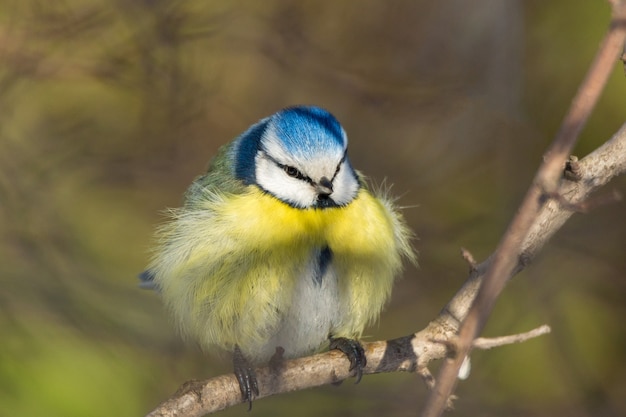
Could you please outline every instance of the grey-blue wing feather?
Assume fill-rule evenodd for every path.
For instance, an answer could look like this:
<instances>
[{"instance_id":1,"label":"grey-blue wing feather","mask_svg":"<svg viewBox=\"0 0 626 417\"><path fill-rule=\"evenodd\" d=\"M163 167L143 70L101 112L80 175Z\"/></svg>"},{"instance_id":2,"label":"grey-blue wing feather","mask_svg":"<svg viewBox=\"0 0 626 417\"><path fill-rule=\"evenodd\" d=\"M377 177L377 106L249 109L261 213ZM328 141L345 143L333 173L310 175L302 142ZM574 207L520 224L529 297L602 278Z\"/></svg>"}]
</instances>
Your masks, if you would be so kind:
<instances>
[{"instance_id":1,"label":"grey-blue wing feather","mask_svg":"<svg viewBox=\"0 0 626 417\"><path fill-rule=\"evenodd\" d=\"M154 273L150 270L146 270L144 271L138 275L139 281L140 279L139 287L143 289L153 290L158 291L158 287L157 287L155 282L154 281Z\"/></svg>"}]
</instances>

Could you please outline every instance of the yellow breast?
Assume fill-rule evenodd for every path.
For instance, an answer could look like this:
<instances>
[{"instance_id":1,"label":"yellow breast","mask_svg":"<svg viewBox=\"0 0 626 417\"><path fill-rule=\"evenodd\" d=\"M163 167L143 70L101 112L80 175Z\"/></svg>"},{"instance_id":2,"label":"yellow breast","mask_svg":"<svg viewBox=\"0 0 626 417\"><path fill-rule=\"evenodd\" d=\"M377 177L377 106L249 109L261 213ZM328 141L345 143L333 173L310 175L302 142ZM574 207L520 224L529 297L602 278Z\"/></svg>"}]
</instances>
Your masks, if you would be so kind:
<instances>
[{"instance_id":1,"label":"yellow breast","mask_svg":"<svg viewBox=\"0 0 626 417\"><path fill-rule=\"evenodd\" d=\"M366 256L378 253L387 253L395 250L393 220L381 201L375 198L367 190L361 190L353 202L344 207L318 209L314 208L302 209L292 207L253 187L249 193L234 197L219 209L218 218L225 219L224 223L229 225L227 233L256 247L261 250L269 250L283 245L294 246L302 245L309 246L328 245L335 254L351 254L355 256Z\"/></svg>"},{"instance_id":2,"label":"yellow breast","mask_svg":"<svg viewBox=\"0 0 626 417\"><path fill-rule=\"evenodd\" d=\"M292 295L299 279L311 278L312 261L327 246L332 253L332 271L336 284L337 296L332 299L340 300L341 308L328 333L335 336L358 338L367 323L377 318L390 293L393 281L401 266L401 256L413 256L408 241L409 234L400 216L392 208L390 204L362 189L351 203L343 207L319 209L300 209L292 207L254 187L244 194L223 196L213 195L191 212L185 210L165 232L163 250L153 269L165 300L175 313L182 328L205 346L217 345L230 350L236 344L246 348L247 355L261 357L261 351L275 336L292 306Z\"/></svg>"}]
</instances>

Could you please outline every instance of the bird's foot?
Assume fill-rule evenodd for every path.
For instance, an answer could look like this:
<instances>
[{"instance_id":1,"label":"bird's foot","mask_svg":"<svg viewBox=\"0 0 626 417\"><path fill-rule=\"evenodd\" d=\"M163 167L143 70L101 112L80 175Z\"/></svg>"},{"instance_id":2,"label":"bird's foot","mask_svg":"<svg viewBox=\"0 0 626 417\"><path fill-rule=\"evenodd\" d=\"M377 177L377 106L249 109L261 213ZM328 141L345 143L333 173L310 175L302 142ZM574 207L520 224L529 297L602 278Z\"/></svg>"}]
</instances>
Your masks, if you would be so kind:
<instances>
[{"instance_id":1,"label":"bird's foot","mask_svg":"<svg viewBox=\"0 0 626 417\"><path fill-rule=\"evenodd\" d=\"M344 353L348 358L350 362L350 371L355 371L355 376L356 380L355 384L359 383L362 377L363 371L367 363L367 361L364 350L360 342L356 340L341 337L337 338L330 337L330 349L337 349Z\"/></svg>"},{"instance_id":2,"label":"bird's foot","mask_svg":"<svg viewBox=\"0 0 626 417\"><path fill-rule=\"evenodd\" d=\"M249 362L242 353L239 347L235 345L233 356L234 372L239 384L242 397L244 402L248 402L249 406L248 410L251 411L253 398L259 395L258 383L255 372Z\"/></svg>"}]
</instances>

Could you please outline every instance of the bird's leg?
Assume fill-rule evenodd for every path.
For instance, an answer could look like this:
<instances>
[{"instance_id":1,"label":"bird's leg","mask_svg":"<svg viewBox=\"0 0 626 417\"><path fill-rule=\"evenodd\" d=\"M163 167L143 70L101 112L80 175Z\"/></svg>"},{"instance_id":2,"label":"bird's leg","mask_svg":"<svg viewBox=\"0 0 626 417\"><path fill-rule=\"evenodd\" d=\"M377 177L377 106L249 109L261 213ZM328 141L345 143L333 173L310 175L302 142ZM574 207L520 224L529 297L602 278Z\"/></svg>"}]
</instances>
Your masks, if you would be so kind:
<instances>
[{"instance_id":1,"label":"bird's leg","mask_svg":"<svg viewBox=\"0 0 626 417\"><path fill-rule=\"evenodd\" d=\"M356 383L358 384L362 377L363 370L367 363L367 361L364 350L360 342L356 340L341 337L335 338L331 336L330 339L330 349L337 349L344 353L348 358L350 362L350 371L355 370Z\"/></svg>"},{"instance_id":2,"label":"bird's leg","mask_svg":"<svg viewBox=\"0 0 626 417\"><path fill-rule=\"evenodd\" d=\"M258 383L254 370L237 345L236 344L233 353L233 358L234 372L239 383L240 388L243 400L249 403L249 411L252 407L252 401L254 397L259 395Z\"/></svg>"}]
</instances>

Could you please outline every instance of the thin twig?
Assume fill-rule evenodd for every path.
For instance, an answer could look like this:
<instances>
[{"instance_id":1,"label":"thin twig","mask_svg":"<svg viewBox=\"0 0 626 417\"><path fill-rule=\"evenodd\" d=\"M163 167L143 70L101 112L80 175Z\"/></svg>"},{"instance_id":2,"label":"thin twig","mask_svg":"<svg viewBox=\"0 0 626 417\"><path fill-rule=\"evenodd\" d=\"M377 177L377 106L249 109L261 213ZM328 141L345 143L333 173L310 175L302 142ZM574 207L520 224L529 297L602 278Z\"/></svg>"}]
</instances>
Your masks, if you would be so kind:
<instances>
[{"instance_id":1,"label":"thin twig","mask_svg":"<svg viewBox=\"0 0 626 417\"><path fill-rule=\"evenodd\" d=\"M461 253L463 258L468 264L470 268L470 272L476 270L477 264L471 252L465 248L461 248Z\"/></svg>"},{"instance_id":2,"label":"thin twig","mask_svg":"<svg viewBox=\"0 0 626 417\"><path fill-rule=\"evenodd\" d=\"M527 332L504 336L487 338L483 337L474 339L472 343L472 348L486 350L511 344L524 342L530 339L538 337L545 334L550 333L551 329L548 325L543 325ZM457 348L458 338L456 337L446 339L433 339L432 343L440 343L446 346L449 356L453 357L457 356Z\"/></svg>"},{"instance_id":3,"label":"thin twig","mask_svg":"<svg viewBox=\"0 0 626 417\"><path fill-rule=\"evenodd\" d=\"M523 242L531 229L534 220L547 201L542 194L542 190L556 190L567 158L580 133L606 84L611 71L622 50L626 36L626 1L615 1L613 17L610 27L589 70L576 95L556 137L536 175L534 180L509 227L494 254L492 262L472 306L459 331L458 355L454 360L446 361L441 369L434 388L429 396L422 413L422 417L438 417L443 413L448 398L455 388L458 373L464 359L468 354L473 341L482 330L499 295L507 282L514 273Z\"/></svg>"},{"instance_id":4,"label":"thin twig","mask_svg":"<svg viewBox=\"0 0 626 417\"><path fill-rule=\"evenodd\" d=\"M521 343L533 338L535 338L551 332L551 328L547 325L543 325L528 332L511 335L489 338L477 338L473 341L472 346L474 348L484 350L490 349L516 343Z\"/></svg>"}]
</instances>

